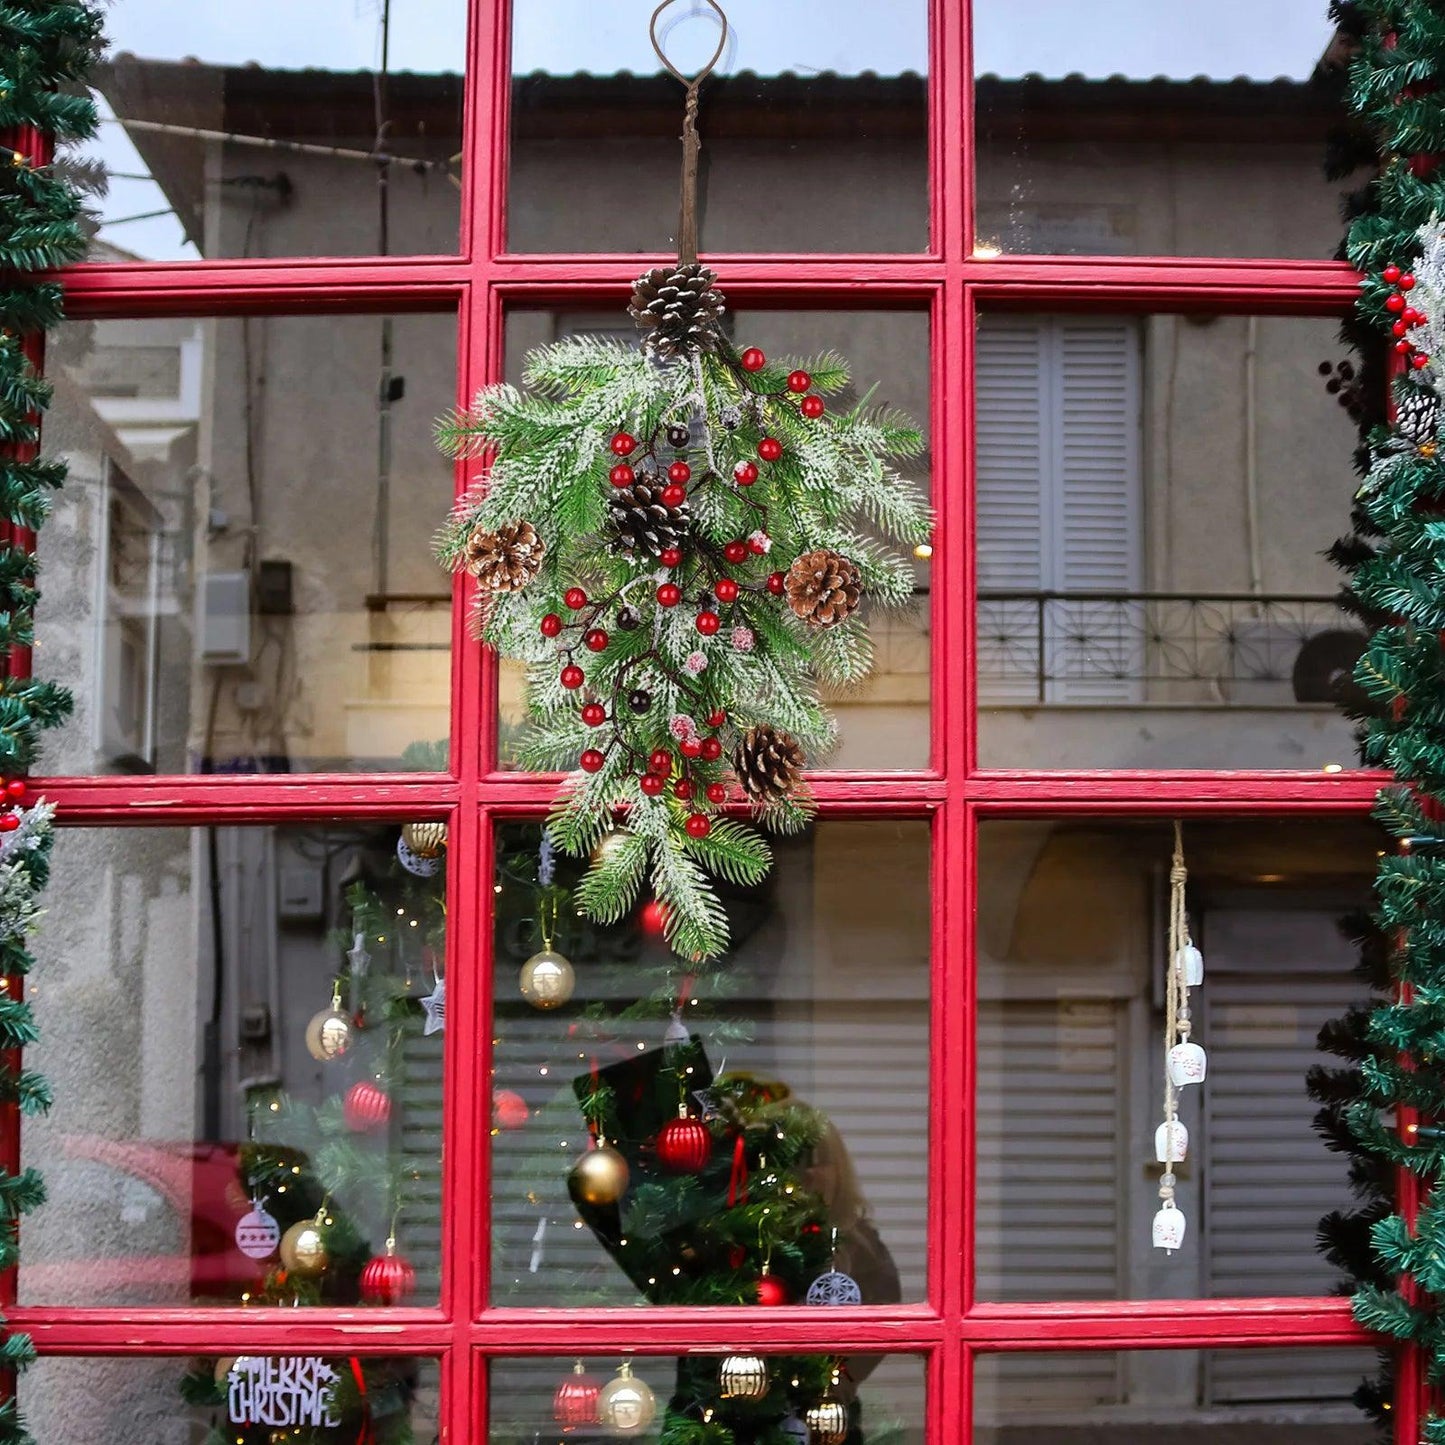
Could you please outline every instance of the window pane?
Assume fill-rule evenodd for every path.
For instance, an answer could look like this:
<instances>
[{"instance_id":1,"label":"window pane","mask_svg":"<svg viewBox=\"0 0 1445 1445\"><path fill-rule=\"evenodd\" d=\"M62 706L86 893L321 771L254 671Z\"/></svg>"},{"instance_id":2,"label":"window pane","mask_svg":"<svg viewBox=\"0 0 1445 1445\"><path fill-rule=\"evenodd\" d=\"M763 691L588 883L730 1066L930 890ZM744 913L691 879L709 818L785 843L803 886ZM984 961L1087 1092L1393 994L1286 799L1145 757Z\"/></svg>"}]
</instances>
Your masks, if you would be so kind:
<instances>
[{"instance_id":1,"label":"window pane","mask_svg":"<svg viewBox=\"0 0 1445 1445\"><path fill-rule=\"evenodd\" d=\"M387 5L315 0L300 8L287 0L257 0L243 7L201 0L178 7L165 0L123 0L106 11L110 58L95 70L92 84L103 117L99 136L80 151L81 159L102 165L108 180L92 259L107 261L303 255L452 253L457 251L466 0L391 0Z\"/></svg>"},{"instance_id":2,"label":"window pane","mask_svg":"<svg viewBox=\"0 0 1445 1445\"><path fill-rule=\"evenodd\" d=\"M823 689L823 699L838 720L838 743L832 753L808 760L810 768L858 770L914 770L928 767L930 748L930 640L928 547L916 554L915 602L905 609L873 610L864 602L874 643L874 666L871 675L852 688ZM929 446L929 318L923 313L895 311L729 311L723 320L736 346L758 346L771 357L803 357L834 349L849 362L854 384L828 404L838 411L851 406L878 383L867 404L899 407L918 424ZM535 347L578 333L610 335L630 344L639 336L623 310L588 312L512 311L506 322L506 379L520 386L526 354ZM499 766L515 768L527 711L526 667L503 660L500 681ZM931 453L900 461L899 468L927 494L931 489Z\"/></svg>"},{"instance_id":3,"label":"window pane","mask_svg":"<svg viewBox=\"0 0 1445 1445\"><path fill-rule=\"evenodd\" d=\"M1361 1377L1379 1373L1373 1352L1355 1349L1232 1349L1208 1351L1181 1350L1061 1352L978 1356L975 1363L974 1438L982 1445L1018 1445L1024 1441L1055 1445L1079 1445L1106 1437L1114 1445L1144 1445L1164 1431L1192 1444L1225 1439L1233 1445L1369 1445L1381 1436L1349 1399Z\"/></svg>"},{"instance_id":4,"label":"window pane","mask_svg":"<svg viewBox=\"0 0 1445 1445\"><path fill-rule=\"evenodd\" d=\"M85 1445L104 1439L142 1441L150 1445L192 1445L203 1440L240 1445L267 1445L290 1438L340 1445L366 1440L378 1445L401 1445L437 1439L440 1370L435 1360L400 1357L275 1357L230 1355L187 1359L44 1357L24 1373L18 1385L19 1408L34 1435L57 1445Z\"/></svg>"},{"instance_id":5,"label":"window pane","mask_svg":"<svg viewBox=\"0 0 1445 1445\"><path fill-rule=\"evenodd\" d=\"M107 1305L424 1303L438 1296L442 1031L428 1032L444 954L443 881L435 837L413 830L404 868L395 825L314 825L269 828L64 830L55 847L49 924L39 942L41 981L31 992L42 1036L26 1057L53 1080L57 1102L49 1116L24 1121L22 1155L45 1173L49 1198L23 1231L18 1290L25 1303ZM388 1236L395 1237L397 1259L386 1262Z\"/></svg>"},{"instance_id":6,"label":"window pane","mask_svg":"<svg viewBox=\"0 0 1445 1445\"><path fill-rule=\"evenodd\" d=\"M805 1439L807 1410L825 1401L837 1406L846 1445L884 1439L903 1445L922 1445L925 1424L923 1361L908 1355L732 1355L495 1359L489 1372L489 1439L493 1445L529 1445L562 1432L596 1438L610 1433L653 1442L669 1427L691 1426L701 1417L739 1442L769 1437L780 1430L794 1439ZM624 1408L641 1406L639 1418L647 1417L650 1399L651 1420L624 1430L597 1425L598 1420L621 1420ZM829 1381L839 1365L837 1385Z\"/></svg>"},{"instance_id":7,"label":"window pane","mask_svg":"<svg viewBox=\"0 0 1445 1445\"><path fill-rule=\"evenodd\" d=\"M700 243L704 250L740 252L857 252L922 250L928 241L926 0L896 0L885 9L856 6L831 9L824 25L813 11L755 0L727 4L730 40L701 100L702 165ZM646 6L608 13L588 0L515 0L513 7L513 87L509 246L512 251L665 252L676 247L683 86L661 69L649 43ZM687 74L705 65L720 37L707 7L677 7L658 24L666 53Z\"/></svg>"},{"instance_id":8,"label":"window pane","mask_svg":"<svg viewBox=\"0 0 1445 1445\"><path fill-rule=\"evenodd\" d=\"M79 711L47 751L46 767L57 773L272 772L445 769L448 724L450 587L430 556L430 534L453 497L452 468L432 443L432 421L455 394L455 323L451 316L311 317L119 320L63 325L47 357L58 397L46 423L47 440L72 466L40 545L46 590L37 621L36 669L74 689Z\"/></svg>"},{"instance_id":9,"label":"window pane","mask_svg":"<svg viewBox=\"0 0 1445 1445\"><path fill-rule=\"evenodd\" d=\"M660 938L656 907L644 901L618 927L598 928L577 917L572 897L582 865L556 857L553 885L540 887L539 828L517 825L497 834L492 1272L495 1305L738 1303L756 1296L763 1267L794 1301L834 1269L855 1281L863 1303L884 1304L924 1297L926 1260L929 912L927 824L824 820L803 839L778 841L774 873L756 890L719 887L730 917L733 949L718 970L684 971ZM615 1158L591 1159L582 1104L600 1094L603 1133L624 1157L630 1179L618 1201L604 1183L573 1206L569 1173L580 1157L604 1174ZM679 1153L683 1139L657 1143L682 1101L700 1125L685 1131L697 1153ZM548 968L562 979L551 1008L530 1004L519 986L525 977L535 998ZM844 1303L852 1291L832 1277L816 1288ZM534 960L549 944L567 963ZM775 1229L760 1210L782 1210Z\"/></svg>"},{"instance_id":10,"label":"window pane","mask_svg":"<svg viewBox=\"0 0 1445 1445\"><path fill-rule=\"evenodd\" d=\"M1201 27L1192 6L1159 8L1140 0L1115 0L1103 12L1064 0L973 0L976 95L977 242L981 252L1332 257L1340 241L1339 203L1350 182L1326 181L1323 162L1329 137L1344 127L1343 72L1325 7L1273 0L1236 11L1237 23Z\"/></svg>"},{"instance_id":11,"label":"window pane","mask_svg":"<svg viewBox=\"0 0 1445 1445\"><path fill-rule=\"evenodd\" d=\"M1188 1131L1186 1159L1175 1167L1177 1205L1187 1218L1184 1248L1170 1254L1151 1244L1151 1221L1159 1205L1155 1136L1163 1121L1166 927L1172 835L1168 823L987 822L979 832L978 1188L976 1222L979 1296L991 1300L1323 1295L1333 1292L1339 1276L1317 1251L1316 1226L1328 1211L1353 1208L1347 1156L1331 1151L1312 1125L1318 1108L1305 1087L1310 1068L1339 1062L1319 1051L1317 1033L1369 993L1352 971L1360 959L1339 928L1342 913L1368 905L1378 841L1366 822L1190 821L1183 826L1190 931L1204 958L1204 983L1191 991L1192 1038L1208 1056L1205 1082L1179 1090L1178 1117Z\"/></svg>"},{"instance_id":12,"label":"window pane","mask_svg":"<svg viewBox=\"0 0 1445 1445\"><path fill-rule=\"evenodd\" d=\"M1342 576L1322 554L1348 528L1355 481L1349 462L1357 437L1349 409L1362 399L1354 362L1341 360L1336 320L1200 315L1105 316L984 314L979 320L976 376L979 758L985 768L1335 768L1356 762L1351 723L1338 711L1341 701L1363 701L1350 679L1365 633L1336 606Z\"/></svg>"}]
</instances>

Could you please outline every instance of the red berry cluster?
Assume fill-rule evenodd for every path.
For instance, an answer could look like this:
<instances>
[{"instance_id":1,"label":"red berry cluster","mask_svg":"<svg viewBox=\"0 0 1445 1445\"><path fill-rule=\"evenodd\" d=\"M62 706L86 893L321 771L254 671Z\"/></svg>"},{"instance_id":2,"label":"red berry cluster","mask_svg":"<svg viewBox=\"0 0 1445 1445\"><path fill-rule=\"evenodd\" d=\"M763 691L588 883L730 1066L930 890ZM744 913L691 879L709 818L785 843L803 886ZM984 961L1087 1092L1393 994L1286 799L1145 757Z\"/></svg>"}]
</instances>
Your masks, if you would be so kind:
<instances>
[{"instance_id":1,"label":"red berry cluster","mask_svg":"<svg viewBox=\"0 0 1445 1445\"><path fill-rule=\"evenodd\" d=\"M19 809L27 792L27 786L22 780L12 779L3 783L3 801L0 801L0 832L12 832L19 828L21 821Z\"/></svg>"},{"instance_id":2,"label":"red berry cluster","mask_svg":"<svg viewBox=\"0 0 1445 1445\"><path fill-rule=\"evenodd\" d=\"M1408 303L1408 293L1416 286L1416 278L1393 263L1383 267L1382 279L1395 289L1385 298L1385 309L1395 318L1390 330L1395 338L1395 352L1410 359L1410 363L1416 370L1429 366L1430 356L1418 350L1409 336L1410 331L1426 322L1427 316Z\"/></svg>"}]
</instances>

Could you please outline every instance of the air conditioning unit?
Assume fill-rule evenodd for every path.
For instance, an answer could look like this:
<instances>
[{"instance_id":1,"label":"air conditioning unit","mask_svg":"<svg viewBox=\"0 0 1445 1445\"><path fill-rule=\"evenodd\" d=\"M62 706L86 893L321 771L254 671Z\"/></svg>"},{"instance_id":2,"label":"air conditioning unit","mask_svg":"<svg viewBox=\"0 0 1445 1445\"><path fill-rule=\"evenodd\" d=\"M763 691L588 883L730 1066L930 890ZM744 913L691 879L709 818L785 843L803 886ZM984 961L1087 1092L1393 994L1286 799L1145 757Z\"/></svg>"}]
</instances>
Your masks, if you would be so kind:
<instances>
[{"instance_id":1,"label":"air conditioning unit","mask_svg":"<svg viewBox=\"0 0 1445 1445\"><path fill-rule=\"evenodd\" d=\"M251 625L252 605L250 572L241 570L211 573L205 579L201 625L201 656L205 663L216 666L249 664L251 657Z\"/></svg>"}]
</instances>

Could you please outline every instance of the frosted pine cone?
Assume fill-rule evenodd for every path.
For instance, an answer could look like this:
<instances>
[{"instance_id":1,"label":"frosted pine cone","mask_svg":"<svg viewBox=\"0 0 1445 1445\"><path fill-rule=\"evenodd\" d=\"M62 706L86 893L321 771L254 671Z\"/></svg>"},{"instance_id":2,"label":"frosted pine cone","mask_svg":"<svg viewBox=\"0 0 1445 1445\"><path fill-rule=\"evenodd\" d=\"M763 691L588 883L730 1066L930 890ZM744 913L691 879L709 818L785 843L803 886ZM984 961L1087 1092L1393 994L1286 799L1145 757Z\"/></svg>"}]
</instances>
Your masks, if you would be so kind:
<instances>
[{"instance_id":1,"label":"frosted pine cone","mask_svg":"<svg viewBox=\"0 0 1445 1445\"><path fill-rule=\"evenodd\" d=\"M494 593L520 591L537 575L546 549L545 544L530 521L522 520L502 525L494 533L478 528L471 533L465 545L466 568L477 580L480 587Z\"/></svg>"},{"instance_id":2,"label":"frosted pine cone","mask_svg":"<svg viewBox=\"0 0 1445 1445\"><path fill-rule=\"evenodd\" d=\"M789 606L800 619L820 629L831 627L845 621L857 607L862 595L860 571L855 563L830 549L818 549L801 555L794 560L785 577L785 591Z\"/></svg>"},{"instance_id":3,"label":"frosted pine cone","mask_svg":"<svg viewBox=\"0 0 1445 1445\"><path fill-rule=\"evenodd\" d=\"M615 534L614 547L629 556L636 552L655 557L667 548L681 546L688 532L689 512L686 502L672 508L661 501L662 485L654 482L638 481L627 487L611 490L608 499L610 520Z\"/></svg>"},{"instance_id":4,"label":"frosted pine cone","mask_svg":"<svg viewBox=\"0 0 1445 1445\"><path fill-rule=\"evenodd\" d=\"M801 746L789 733L766 724L759 724L749 729L738 744L732 759L734 770L745 792L752 801L763 804L780 801L796 790L801 778L804 756Z\"/></svg>"},{"instance_id":5,"label":"frosted pine cone","mask_svg":"<svg viewBox=\"0 0 1445 1445\"><path fill-rule=\"evenodd\" d=\"M717 324L725 309L724 297L713 288L716 273L696 262L654 268L642 275L634 284L629 311L638 327L646 332L643 348L662 360L714 350L718 339Z\"/></svg>"}]
</instances>

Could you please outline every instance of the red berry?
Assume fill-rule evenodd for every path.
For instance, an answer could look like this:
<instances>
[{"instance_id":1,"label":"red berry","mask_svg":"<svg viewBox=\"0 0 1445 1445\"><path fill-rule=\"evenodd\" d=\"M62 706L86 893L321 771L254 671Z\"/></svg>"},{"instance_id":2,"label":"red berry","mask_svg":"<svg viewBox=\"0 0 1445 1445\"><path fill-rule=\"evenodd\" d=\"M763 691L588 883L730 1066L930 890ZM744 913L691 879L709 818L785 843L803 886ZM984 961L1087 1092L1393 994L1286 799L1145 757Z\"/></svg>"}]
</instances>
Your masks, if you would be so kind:
<instances>
[{"instance_id":1,"label":"red berry","mask_svg":"<svg viewBox=\"0 0 1445 1445\"><path fill-rule=\"evenodd\" d=\"M1385 300L1385 308L1392 313L1399 313L1403 311L1406 305L1404 297L1398 293L1392 293Z\"/></svg>"},{"instance_id":2,"label":"red berry","mask_svg":"<svg viewBox=\"0 0 1445 1445\"><path fill-rule=\"evenodd\" d=\"M581 686L584 680L583 670L575 664L569 664L561 670L560 680L563 687L570 689L575 689Z\"/></svg>"},{"instance_id":3,"label":"red berry","mask_svg":"<svg viewBox=\"0 0 1445 1445\"><path fill-rule=\"evenodd\" d=\"M673 758L671 753L665 749L656 749L649 756L649 767L652 772L665 776L671 773Z\"/></svg>"},{"instance_id":4,"label":"red berry","mask_svg":"<svg viewBox=\"0 0 1445 1445\"><path fill-rule=\"evenodd\" d=\"M808 395L803 398L800 408L804 416L810 419L818 419L824 414L825 404L822 398L816 395Z\"/></svg>"},{"instance_id":5,"label":"red berry","mask_svg":"<svg viewBox=\"0 0 1445 1445\"><path fill-rule=\"evenodd\" d=\"M642 775L639 780L639 786L643 794L650 797L660 796L665 787L665 778L659 774L654 772L649 772Z\"/></svg>"},{"instance_id":6,"label":"red berry","mask_svg":"<svg viewBox=\"0 0 1445 1445\"><path fill-rule=\"evenodd\" d=\"M727 543L722 550L727 561L733 564L741 563L747 557L747 543L741 540L735 540Z\"/></svg>"},{"instance_id":7,"label":"red berry","mask_svg":"<svg viewBox=\"0 0 1445 1445\"><path fill-rule=\"evenodd\" d=\"M707 785L705 790L708 800L716 804L721 804L726 800L727 792L726 785L720 782L714 782Z\"/></svg>"},{"instance_id":8,"label":"red berry","mask_svg":"<svg viewBox=\"0 0 1445 1445\"><path fill-rule=\"evenodd\" d=\"M540 629L543 635L550 638L558 636L562 628L562 619L557 613L547 613L541 620Z\"/></svg>"},{"instance_id":9,"label":"red berry","mask_svg":"<svg viewBox=\"0 0 1445 1445\"><path fill-rule=\"evenodd\" d=\"M685 801L693 797L694 785L690 780L683 778L677 781L673 787L674 796Z\"/></svg>"},{"instance_id":10,"label":"red berry","mask_svg":"<svg viewBox=\"0 0 1445 1445\"><path fill-rule=\"evenodd\" d=\"M1414 288L1416 284L1416 278L1410 273L1404 273L1399 280L1399 287L1401 291L1408 291Z\"/></svg>"},{"instance_id":11,"label":"red berry","mask_svg":"<svg viewBox=\"0 0 1445 1445\"><path fill-rule=\"evenodd\" d=\"M782 595L785 589L785 580L783 572L774 572L769 575L766 582L767 590L774 595Z\"/></svg>"},{"instance_id":12,"label":"red berry","mask_svg":"<svg viewBox=\"0 0 1445 1445\"><path fill-rule=\"evenodd\" d=\"M701 742L695 738L686 738L679 743L679 751L685 758L695 759L701 756Z\"/></svg>"},{"instance_id":13,"label":"red berry","mask_svg":"<svg viewBox=\"0 0 1445 1445\"><path fill-rule=\"evenodd\" d=\"M705 838L711 832L711 822L705 815L695 813L688 817L685 824L685 829L689 836L698 839Z\"/></svg>"},{"instance_id":14,"label":"red berry","mask_svg":"<svg viewBox=\"0 0 1445 1445\"><path fill-rule=\"evenodd\" d=\"M587 605L587 596L584 590L578 587L568 588L564 595L565 606L573 610L579 610Z\"/></svg>"},{"instance_id":15,"label":"red berry","mask_svg":"<svg viewBox=\"0 0 1445 1445\"><path fill-rule=\"evenodd\" d=\"M5 786L5 793L11 800L19 800L27 794L27 785L23 780L15 779L9 781Z\"/></svg>"},{"instance_id":16,"label":"red berry","mask_svg":"<svg viewBox=\"0 0 1445 1445\"><path fill-rule=\"evenodd\" d=\"M717 728L722 726L726 720L726 714L724 710L720 708L710 713L707 719L707 724L711 727Z\"/></svg>"},{"instance_id":17,"label":"red berry","mask_svg":"<svg viewBox=\"0 0 1445 1445\"><path fill-rule=\"evenodd\" d=\"M740 359L743 369L750 372L755 372L761 369L766 363L765 354L759 349L755 347L748 347L742 354Z\"/></svg>"},{"instance_id":18,"label":"red berry","mask_svg":"<svg viewBox=\"0 0 1445 1445\"><path fill-rule=\"evenodd\" d=\"M1430 364L1430 358L1427 354L1421 353L1417 353L1411 359L1412 366L1416 369L1422 369Z\"/></svg>"},{"instance_id":19,"label":"red berry","mask_svg":"<svg viewBox=\"0 0 1445 1445\"><path fill-rule=\"evenodd\" d=\"M1421 318L1421 314L1417 312L1414 307L1407 306L1400 319L1404 321L1407 326L1414 326Z\"/></svg>"},{"instance_id":20,"label":"red berry","mask_svg":"<svg viewBox=\"0 0 1445 1445\"><path fill-rule=\"evenodd\" d=\"M1400 354L1407 354L1414 349L1413 343L1408 340L1400 340L1395 343L1395 351Z\"/></svg>"},{"instance_id":21,"label":"red berry","mask_svg":"<svg viewBox=\"0 0 1445 1445\"><path fill-rule=\"evenodd\" d=\"M635 450L637 444L636 440L632 435L625 432L620 432L611 439L610 447L613 453L619 456L628 456Z\"/></svg>"},{"instance_id":22,"label":"red berry","mask_svg":"<svg viewBox=\"0 0 1445 1445\"><path fill-rule=\"evenodd\" d=\"M595 749L586 749L579 758L579 765L584 772L595 773L601 769L605 761L604 756L601 752Z\"/></svg>"},{"instance_id":23,"label":"red berry","mask_svg":"<svg viewBox=\"0 0 1445 1445\"><path fill-rule=\"evenodd\" d=\"M753 462L748 460L737 464L733 473L735 481L741 486L750 486L757 481L759 474L758 466Z\"/></svg>"},{"instance_id":24,"label":"red berry","mask_svg":"<svg viewBox=\"0 0 1445 1445\"><path fill-rule=\"evenodd\" d=\"M681 599L682 593L679 587L671 583L663 583L657 588L656 599L660 606L669 608L677 605Z\"/></svg>"},{"instance_id":25,"label":"red berry","mask_svg":"<svg viewBox=\"0 0 1445 1445\"><path fill-rule=\"evenodd\" d=\"M729 603L734 602L739 594L739 587L737 582L730 578L722 578L714 586L713 590L720 602Z\"/></svg>"},{"instance_id":26,"label":"red berry","mask_svg":"<svg viewBox=\"0 0 1445 1445\"><path fill-rule=\"evenodd\" d=\"M812 379L807 371L799 369L791 372L787 379L787 388L794 393L802 393L807 392L812 384Z\"/></svg>"},{"instance_id":27,"label":"red berry","mask_svg":"<svg viewBox=\"0 0 1445 1445\"><path fill-rule=\"evenodd\" d=\"M721 756L722 748L721 742L716 737L709 737L701 740L701 758L706 761L715 761Z\"/></svg>"},{"instance_id":28,"label":"red berry","mask_svg":"<svg viewBox=\"0 0 1445 1445\"><path fill-rule=\"evenodd\" d=\"M606 712L603 704L593 702L585 705L581 710L582 721L589 726L600 726L606 719Z\"/></svg>"},{"instance_id":29,"label":"red berry","mask_svg":"<svg viewBox=\"0 0 1445 1445\"><path fill-rule=\"evenodd\" d=\"M601 629L594 628L588 630L584 635L583 641L588 650L595 652L603 652L610 642L609 635Z\"/></svg>"},{"instance_id":30,"label":"red berry","mask_svg":"<svg viewBox=\"0 0 1445 1445\"><path fill-rule=\"evenodd\" d=\"M1391 328L1392 334L1397 337L1401 337L1405 335L1408 329L1408 323L1402 319L1394 322Z\"/></svg>"},{"instance_id":31,"label":"red berry","mask_svg":"<svg viewBox=\"0 0 1445 1445\"><path fill-rule=\"evenodd\" d=\"M686 498L686 489L679 483L670 483L661 490L661 502L668 507L680 507Z\"/></svg>"},{"instance_id":32,"label":"red berry","mask_svg":"<svg viewBox=\"0 0 1445 1445\"><path fill-rule=\"evenodd\" d=\"M1402 273L1400 267L1394 263L1390 263L1383 268L1382 275L1383 279L1388 283L1392 285L1399 281Z\"/></svg>"},{"instance_id":33,"label":"red berry","mask_svg":"<svg viewBox=\"0 0 1445 1445\"><path fill-rule=\"evenodd\" d=\"M622 488L630 486L635 481L635 472L630 465L624 462L613 466L609 473L609 478L613 487Z\"/></svg>"},{"instance_id":34,"label":"red berry","mask_svg":"<svg viewBox=\"0 0 1445 1445\"><path fill-rule=\"evenodd\" d=\"M766 555L768 538L763 534L756 534L749 537L746 544L749 552L759 556Z\"/></svg>"},{"instance_id":35,"label":"red berry","mask_svg":"<svg viewBox=\"0 0 1445 1445\"><path fill-rule=\"evenodd\" d=\"M676 547L668 547L661 552L659 559L663 566L670 568L676 568L682 561L682 550Z\"/></svg>"},{"instance_id":36,"label":"red berry","mask_svg":"<svg viewBox=\"0 0 1445 1445\"><path fill-rule=\"evenodd\" d=\"M781 457L783 450L781 442L772 437L765 437L758 443L757 450L758 454L763 460L771 462L775 461Z\"/></svg>"},{"instance_id":37,"label":"red berry","mask_svg":"<svg viewBox=\"0 0 1445 1445\"><path fill-rule=\"evenodd\" d=\"M690 466L684 461L679 460L674 462L668 467L667 474L671 482L681 484L690 480L692 474Z\"/></svg>"},{"instance_id":38,"label":"red berry","mask_svg":"<svg viewBox=\"0 0 1445 1445\"><path fill-rule=\"evenodd\" d=\"M695 621L696 630L701 634L707 636L715 635L720 628L720 617L712 611L703 611L698 614Z\"/></svg>"}]
</instances>

